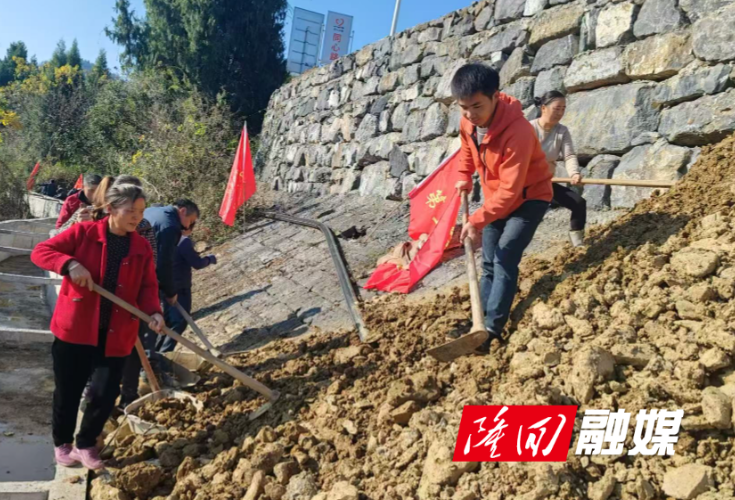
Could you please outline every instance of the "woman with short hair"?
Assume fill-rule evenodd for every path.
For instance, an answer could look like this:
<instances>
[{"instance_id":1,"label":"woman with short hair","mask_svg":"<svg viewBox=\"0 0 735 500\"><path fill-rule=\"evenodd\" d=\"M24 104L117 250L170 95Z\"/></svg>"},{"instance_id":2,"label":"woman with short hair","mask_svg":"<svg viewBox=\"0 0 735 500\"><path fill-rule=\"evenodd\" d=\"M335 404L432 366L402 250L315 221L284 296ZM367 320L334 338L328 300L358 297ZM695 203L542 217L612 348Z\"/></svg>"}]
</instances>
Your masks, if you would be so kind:
<instances>
[{"instance_id":1,"label":"woman with short hair","mask_svg":"<svg viewBox=\"0 0 735 500\"><path fill-rule=\"evenodd\" d=\"M105 210L109 214L100 220L78 223L66 231L36 246L30 257L38 267L62 275L63 281L51 323L51 331L56 337L52 348L55 382L52 424L56 462L64 466L72 466L79 462L89 469L99 469L104 466L95 445L120 393L120 383L126 358L132 352L138 333L138 319L93 291L93 285L97 284L152 316L151 329L159 333L164 323L158 295L158 288L151 247L136 231L146 205L145 194L140 187L129 184L111 186L105 193ZM76 437L76 446L72 446L81 396L90 375L95 382L93 394L84 412L80 429Z\"/></svg>"},{"instance_id":2,"label":"woman with short hair","mask_svg":"<svg viewBox=\"0 0 735 500\"><path fill-rule=\"evenodd\" d=\"M572 180L572 185L580 184L582 176L569 129L560 123L566 109L566 99L563 93L556 91L549 91L539 98L535 98L535 103L540 111L540 117L531 122L546 156L550 171L555 172L557 160L563 160L567 171ZM576 192L568 187L561 184L553 183L553 200L561 206L571 210L570 231L570 240L573 246L579 246L583 244L586 221L586 200Z\"/></svg>"}]
</instances>

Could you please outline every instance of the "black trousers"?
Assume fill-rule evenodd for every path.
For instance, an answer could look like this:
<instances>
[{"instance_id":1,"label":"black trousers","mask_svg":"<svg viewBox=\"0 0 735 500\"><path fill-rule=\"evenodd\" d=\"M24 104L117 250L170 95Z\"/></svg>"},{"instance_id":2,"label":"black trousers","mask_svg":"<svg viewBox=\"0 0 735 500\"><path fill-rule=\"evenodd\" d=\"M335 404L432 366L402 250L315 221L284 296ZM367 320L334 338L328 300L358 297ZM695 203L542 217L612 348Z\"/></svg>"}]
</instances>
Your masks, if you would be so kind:
<instances>
[{"instance_id":1,"label":"black trousers","mask_svg":"<svg viewBox=\"0 0 735 500\"><path fill-rule=\"evenodd\" d=\"M121 402L125 406L138 399L139 395L138 391L139 385L140 372L142 368L142 363L139 355L135 347L130 355L125 359L125 363L123 371L122 382ZM148 329L147 325L142 322L140 324L138 336L147 352L152 351L158 336L158 335Z\"/></svg>"},{"instance_id":2,"label":"black trousers","mask_svg":"<svg viewBox=\"0 0 735 500\"><path fill-rule=\"evenodd\" d=\"M90 401L85 410L79 432L76 437L76 447L81 448L89 448L95 446L97 438L102 432L106 421L111 414L120 391L120 383L126 358L104 357L104 346L98 347L74 344L62 341L56 338L52 347L53 364L55 379L55 389L53 398L52 431L55 447L74 442L74 433L81 397L88 380L92 378L92 392Z\"/></svg>"},{"instance_id":3,"label":"black trousers","mask_svg":"<svg viewBox=\"0 0 735 500\"><path fill-rule=\"evenodd\" d=\"M586 202L584 198L576 192L570 188L560 184L553 183L553 200L559 205L572 211L570 225L571 231L579 231L584 230L586 223Z\"/></svg>"}]
</instances>

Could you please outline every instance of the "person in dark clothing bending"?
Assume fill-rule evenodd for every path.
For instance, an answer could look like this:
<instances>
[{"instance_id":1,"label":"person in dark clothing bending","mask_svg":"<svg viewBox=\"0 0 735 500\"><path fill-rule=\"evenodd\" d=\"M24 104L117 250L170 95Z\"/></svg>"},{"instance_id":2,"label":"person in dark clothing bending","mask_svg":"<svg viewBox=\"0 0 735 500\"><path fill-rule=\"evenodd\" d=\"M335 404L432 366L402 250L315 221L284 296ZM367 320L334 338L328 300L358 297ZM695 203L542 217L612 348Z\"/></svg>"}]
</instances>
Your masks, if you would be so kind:
<instances>
[{"instance_id":1,"label":"person in dark clothing bending","mask_svg":"<svg viewBox=\"0 0 735 500\"><path fill-rule=\"evenodd\" d=\"M173 308L177 301L176 284L174 278L174 263L176 259L177 248L183 232L193 230L199 215L199 208L193 201L186 199L180 199L170 206L162 207L152 207L145 210L144 216L152 225L155 232L157 247L157 260L156 269L160 291L164 299L164 313ZM176 341L164 335L160 335L157 344L159 353L172 352L176 345Z\"/></svg>"},{"instance_id":2,"label":"person in dark clothing bending","mask_svg":"<svg viewBox=\"0 0 735 500\"><path fill-rule=\"evenodd\" d=\"M174 272L178 302L188 314L191 314L192 306L192 269L200 270L218 262L213 254L202 257L194 248L193 242L188 236L192 233L190 231L184 231L177 249L176 259L174 265ZM182 335L187 327L187 323L176 307L165 307L164 317L167 325L173 330Z\"/></svg>"},{"instance_id":3,"label":"person in dark clothing bending","mask_svg":"<svg viewBox=\"0 0 735 500\"><path fill-rule=\"evenodd\" d=\"M90 470L104 467L95 444L120 392L120 383L126 358L132 352L138 332L138 320L93 291L95 283L129 303L135 304L153 318L150 328L159 333L163 325L151 247L136 231L142 218L145 205L145 195L139 187L127 184L113 187L106 193L106 210L110 215L98 221L83 222L36 246L30 257L38 267L64 276L51 324L51 330L56 338L52 347L55 382L53 402L52 427L56 463L70 467L80 462ZM72 446L82 392L91 375L95 389L85 410L80 429L76 437L76 447Z\"/></svg>"}]
</instances>

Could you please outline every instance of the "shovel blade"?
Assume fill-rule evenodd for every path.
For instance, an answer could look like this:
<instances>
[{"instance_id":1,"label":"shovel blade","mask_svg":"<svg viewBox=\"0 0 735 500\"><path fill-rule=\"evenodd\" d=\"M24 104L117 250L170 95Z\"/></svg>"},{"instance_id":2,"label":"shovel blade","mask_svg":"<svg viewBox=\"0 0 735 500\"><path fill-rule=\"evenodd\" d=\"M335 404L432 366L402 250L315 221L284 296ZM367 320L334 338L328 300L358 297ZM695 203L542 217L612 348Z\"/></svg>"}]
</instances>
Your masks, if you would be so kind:
<instances>
[{"instance_id":1,"label":"shovel blade","mask_svg":"<svg viewBox=\"0 0 735 500\"><path fill-rule=\"evenodd\" d=\"M481 331L472 332L461 337L428 350L427 353L438 361L448 363L459 357L471 354L487 340L489 336L488 331L480 330Z\"/></svg>"}]
</instances>

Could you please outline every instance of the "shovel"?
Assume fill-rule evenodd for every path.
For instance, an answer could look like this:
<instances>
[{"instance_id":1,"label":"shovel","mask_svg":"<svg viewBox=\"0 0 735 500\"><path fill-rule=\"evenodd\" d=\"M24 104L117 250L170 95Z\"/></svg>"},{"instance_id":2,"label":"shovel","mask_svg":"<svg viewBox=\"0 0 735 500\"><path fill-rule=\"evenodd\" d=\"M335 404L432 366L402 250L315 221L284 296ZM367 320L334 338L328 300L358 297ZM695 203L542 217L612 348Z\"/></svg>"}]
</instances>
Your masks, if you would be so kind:
<instances>
[{"instance_id":1,"label":"shovel","mask_svg":"<svg viewBox=\"0 0 735 500\"><path fill-rule=\"evenodd\" d=\"M208 361L212 364L239 381L247 387L252 389L267 398L269 402L262 406L249 416L251 421L261 415L270 408L280 395L279 391L273 391L258 381L250 377L206 351L202 349L194 343L165 326L161 331L192 351ZM94 283L94 291L147 323L152 321L151 317L98 285Z\"/></svg>"},{"instance_id":2,"label":"shovel","mask_svg":"<svg viewBox=\"0 0 735 500\"><path fill-rule=\"evenodd\" d=\"M464 244L469 285L472 319L472 327L470 333L427 351L429 355L442 362L450 362L459 357L471 354L487 340L489 335L484 325L484 315L482 307L473 246L470 238L466 238L463 243ZM469 207L467 191L461 191L463 216L463 224L466 224L469 218Z\"/></svg>"},{"instance_id":3,"label":"shovel","mask_svg":"<svg viewBox=\"0 0 735 500\"><path fill-rule=\"evenodd\" d=\"M215 348L207 338L192 318L181 305L180 303L176 302L175 306L178 311L195 333L199 339L205 346L208 351L214 356L218 358L222 359L223 357L222 353Z\"/></svg>"}]
</instances>

